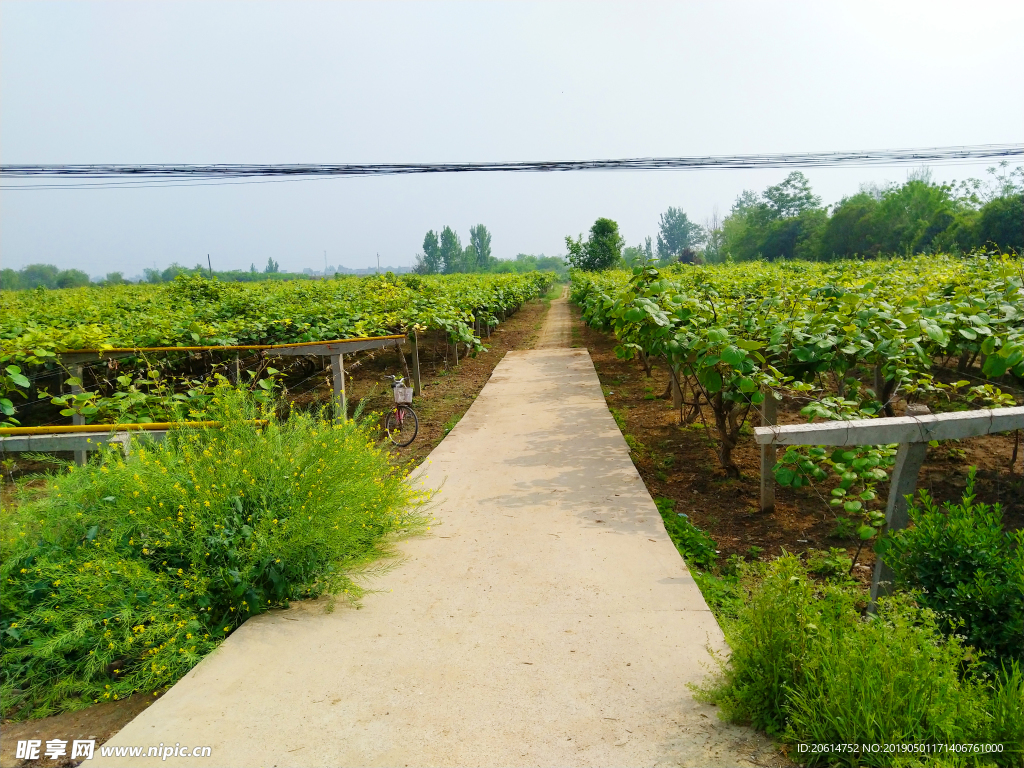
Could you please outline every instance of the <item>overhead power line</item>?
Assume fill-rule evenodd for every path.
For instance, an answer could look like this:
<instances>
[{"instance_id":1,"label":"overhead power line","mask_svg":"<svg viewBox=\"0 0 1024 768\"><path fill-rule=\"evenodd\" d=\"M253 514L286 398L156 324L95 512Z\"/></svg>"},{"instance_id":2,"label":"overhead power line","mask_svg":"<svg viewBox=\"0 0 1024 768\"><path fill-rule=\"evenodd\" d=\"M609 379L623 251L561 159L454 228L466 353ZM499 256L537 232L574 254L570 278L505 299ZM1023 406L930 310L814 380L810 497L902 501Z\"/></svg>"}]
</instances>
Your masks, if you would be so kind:
<instances>
[{"instance_id":1,"label":"overhead power line","mask_svg":"<svg viewBox=\"0 0 1024 768\"><path fill-rule=\"evenodd\" d=\"M242 183L255 180L294 180L319 178L454 173L691 170L731 170L790 167L795 168L919 164L943 164L1002 159L1024 156L1024 143L865 151L636 158L557 161L521 161L442 163L255 164L170 165L166 164L131 165L127 164L0 165L0 180L6 181L4 189L77 188L127 186L164 186L213 183Z\"/></svg>"}]
</instances>

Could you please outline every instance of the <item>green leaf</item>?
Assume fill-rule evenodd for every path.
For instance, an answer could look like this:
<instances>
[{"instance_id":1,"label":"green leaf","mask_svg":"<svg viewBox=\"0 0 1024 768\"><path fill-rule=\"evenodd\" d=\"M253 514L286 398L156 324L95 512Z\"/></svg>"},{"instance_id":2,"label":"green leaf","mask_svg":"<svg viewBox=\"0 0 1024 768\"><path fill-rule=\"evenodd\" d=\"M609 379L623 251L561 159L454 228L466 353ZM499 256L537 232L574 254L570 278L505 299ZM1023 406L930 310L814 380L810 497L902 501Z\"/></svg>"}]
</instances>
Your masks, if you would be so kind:
<instances>
[{"instance_id":1,"label":"green leaf","mask_svg":"<svg viewBox=\"0 0 1024 768\"><path fill-rule=\"evenodd\" d=\"M713 394L719 392L722 388L723 383L721 374L716 370L712 368L703 370L700 375L701 380L708 393Z\"/></svg>"},{"instance_id":2,"label":"green leaf","mask_svg":"<svg viewBox=\"0 0 1024 768\"><path fill-rule=\"evenodd\" d=\"M736 346L744 350L750 351L759 349L762 345L760 341L740 339L735 342Z\"/></svg>"},{"instance_id":3,"label":"green leaf","mask_svg":"<svg viewBox=\"0 0 1024 768\"><path fill-rule=\"evenodd\" d=\"M729 345L724 347L721 353L721 357L722 361L735 368L739 367L746 358L746 354L735 346Z\"/></svg>"},{"instance_id":4,"label":"green leaf","mask_svg":"<svg viewBox=\"0 0 1024 768\"><path fill-rule=\"evenodd\" d=\"M776 472L775 475L776 481L783 486L790 486L796 478L797 476L796 472L792 469L788 467L784 467Z\"/></svg>"},{"instance_id":5,"label":"green leaf","mask_svg":"<svg viewBox=\"0 0 1024 768\"><path fill-rule=\"evenodd\" d=\"M862 508L862 503L858 501L848 501L843 504L844 510L848 513L854 513L859 512Z\"/></svg>"},{"instance_id":6,"label":"green leaf","mask_svg":"<svg viewBox=\"0 0 1024 768\"><path fill-rule=\"evenodd\" d=\"M876 529L870 526L864 525L859 527L857 532L861 540L868 540L874 537L876 533Z\"/></svg>"},{"instance_id":7,"label":"green leaf","mask_svg":"<svg viewBox=\"0 0 1024 768\"><path fill-rule=\"evenodd\" d=\"M988 336L982 343L980 348L982 353L989 356L993 354L996 348L995 339L993 336Z\"/></svg>"},{"instance_id":8,"label":"green leaf","mask_svg":"<svg viewBox=\"0 0 1024 768\"><path fill-rule=\"evenodd\" d=\"M982 368L982 372L986 375L993 378L999 378L1005 374L1009 367L1006 358L995 354L989 354Z\"/></svg>"}]
</instances>

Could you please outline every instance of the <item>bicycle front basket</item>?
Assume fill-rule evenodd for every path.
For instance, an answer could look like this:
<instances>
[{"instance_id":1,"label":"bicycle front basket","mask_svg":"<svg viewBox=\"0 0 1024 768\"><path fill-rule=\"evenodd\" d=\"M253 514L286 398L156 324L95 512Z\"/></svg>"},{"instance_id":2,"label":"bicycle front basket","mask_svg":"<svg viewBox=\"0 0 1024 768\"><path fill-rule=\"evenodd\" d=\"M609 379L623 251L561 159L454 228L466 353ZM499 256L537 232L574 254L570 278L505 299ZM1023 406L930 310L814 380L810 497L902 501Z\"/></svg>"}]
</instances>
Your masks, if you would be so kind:
<instances>
[{"instance_id":1,"label":"bicycle front basket","mask_svg":"<svg viewBox=\"0 0 1024 768\"><path fill-rule=\"evenodd\" d=\"M396 404L405 404L407 405L412 403L413 395L413 387L398 386L393 389Z\"/></svg>"}]
</instances>

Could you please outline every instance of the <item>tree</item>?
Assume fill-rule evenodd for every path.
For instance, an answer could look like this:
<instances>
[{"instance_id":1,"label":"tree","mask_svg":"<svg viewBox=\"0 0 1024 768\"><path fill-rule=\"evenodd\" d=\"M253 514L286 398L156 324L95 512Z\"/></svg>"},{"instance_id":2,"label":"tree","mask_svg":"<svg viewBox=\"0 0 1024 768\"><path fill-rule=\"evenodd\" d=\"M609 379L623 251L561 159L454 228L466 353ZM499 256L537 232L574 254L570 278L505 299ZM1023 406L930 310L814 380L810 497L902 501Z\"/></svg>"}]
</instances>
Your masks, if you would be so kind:
<instances>
[{"instance_id":1,"label":"tree","mask_svg":"<svg viewBox=\"0 0 1024 768\"><path fill-rule=\"evenodd\" d=\"M252 274L256 274L257 270L254 264L255 263L251 263L250 269L250 273Z\"/></svg>"},{"instance_id":2,"label":"tree","mask_svg":"<svg viewBox=\"0 0 1024 768\"><path fill-rule=\"evenodd\" d=\"M617 222L606 218L598 218L591 228L588 240L584 243L581 235L575 240L567 236L566 243L569 252L567 258L572 267L588 271L597 271L613 267L621 257L624 241L619 233Z\"/></svg>"},{"instance_id":3,"label":"tree","mask_svg":"<svg viewBox=\"0 0 1024 768\"><path fill-rule=\"evenodd\" d=\"M273 274L279 272L279 264L270 257L268 257L268 262L264 270L264 274Z\"/></svg>"},{"instance_id":4,"label":"tree","mask_svg":"<svg viewBox=\"0 0 1024 768\"><path fill-rule=\"evenodd\" d=\"M812 193L808 180L801 172L793 172L780 184L768 187L761 196L746 190L737 199L730 214L722 224L724 247L729 256L740 260L793 258L803 256L813 257L827 214L820 206L821 199Z\"/></svg>"},{"instance_id":5,"label":"tree","mask_svg":"<svg viewBox=\"0 0 1024 768\"><path fill-rule=\"evenodd\" d=\"M843 199L835 208L823 230L819 254L823 259L845 258L857 255L865 256L877 254L876 232L876 216L879 203L877 197L869 192L863 191L855 195Z\"/></svg>"},{"instance_id":6,"label":"tree","mask_svg":"<svg viewBox=\"0 0 1024 768\"><path fill-rule=\"evenodd\" d=\"M794 171L788 175L784 181L777 185L768 187L763 194L763 203L769 210L773 219L790 218L821 206L821 198L813 194L808 180L802 172Z\"/></svg>"},{"instance_id":7,"label":"tree","mask_svg":"<svg viewBox=\"0 0 1024 768\"><path fill-rule=\"evenodd\" d=\"M702 231L699 225L689 220L687 214L680 208L669 207L667 211L660 216L659 227L659 232L657 236L657 250L660 261L665 264L677 261L684 250L700 244Z\"/></svg>"},{"instance_id":8,"label":"tree","mask_svg":"<svg viewBox=\"0 0 1024 768\"><path fill-rule=\"evenodd\" d=\"M417 257L417 270L422 274L436 274L442 271L442 262L438 238L436 234L433 230L429 230L426 234L423 241L423 251L422 258Z\"/></svg>"},{"instance_id":9,"label":"tree","mask_svg":"<svg viewBox=\"0 0 1024 768\"><path fill-rule=\"evenodd\" d=\"M25 267L21 270L20 283L20 287L24 289L35 288L39 286L50 288L56 287L56 284L60 271L57 267L51 265L39 264L32 264Z\"/></svg>"},{"instance_id":10,"label":"tree","mask_svg":"<svg viewBox=\"0 0 1024 768\"><path fill-rule=\"evenodd\" d=\"M622 257L627 266L631 267L648 262L653 261L652 239L648 236L645 240L644 244L633 247L625 247Z\"/></svg>"},{"instance_id":11,"label":"tree","mask_svg":"<svg viewBox=\"0 0 1024 768\"><path fill-rule=\"evenodd\" d=\"M491 263L493 259L491 249L491 235L487 229L483 224L479 224L470 228L470 241L467 247L467 251L471 249L474 256L474 263L480 269L486 269Z\"/></svg>"},{"instance_id":12,"label":"tree","mask_svg":"<svg viewBox=\"0 0 1024 768\"><path fill-rule=\"evenodd\" d=\"M977 230L977 239L980 246L995 247L1004 252L1011 250L1020 253L1024 252L1024 194L1013 194L1013 195L996 198L985 204L981 210Z\"/></svg>"},{"instance_id":13,"label":"tree","mask_svg":"<svg viewBox=\"0 0 1024 768\"><path fill-rule=\"evenodd\" d=\"M719 263L725 260L724 243L724 233L720 216L716 205L710 218L705 219L702 236L703 248L703 258L706 263Z\"/></svg>"},{"instance_id":14,"label":"tree","mask_svg":"<svg viewBox=\"0 0 1024 768\"><path fill-rule=\"evenodd\" d=\"M450 274L463 271L465 267L463 249L460 238L449 226L445 226L441 233L439 250L442 267L445 274Z\"/></svg>"}]
</instances>

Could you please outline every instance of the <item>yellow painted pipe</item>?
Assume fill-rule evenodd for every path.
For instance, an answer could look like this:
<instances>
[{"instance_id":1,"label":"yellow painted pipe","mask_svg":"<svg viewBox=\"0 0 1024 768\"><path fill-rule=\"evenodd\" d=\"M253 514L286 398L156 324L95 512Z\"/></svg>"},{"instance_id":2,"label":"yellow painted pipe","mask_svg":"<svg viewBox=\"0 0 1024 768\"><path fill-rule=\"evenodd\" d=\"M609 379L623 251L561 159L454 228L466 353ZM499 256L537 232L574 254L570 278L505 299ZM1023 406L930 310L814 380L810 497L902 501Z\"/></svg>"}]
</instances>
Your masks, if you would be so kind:
<instances>
[{"instance_id":1,"label":"yellow painted pipe","mask_svg":"<svg viewBox=\"0 0 1024 768\"><path fill-rule=\"evenodd\" d=\"M224 426L220 421L192 421L185 422L146 423L130 424L102 424L51 426L27 427L14 427L0 428L0 436L81 433L166 430L178 428L214 428ZM256 420L249 422L261 425L267 424L267 420Z\"/></svg>"},{"instance_id":2,"label":"yellow painted pipe","mask_svg":"<svg viewBox=\"0 0 1024 768\"><path fill-rule=\"evenodd\" d=\"M228 351L261 350L314 346L351 342L399 339L406 339L406 334L388 336L351 338L286 344L266 345L201 346L185 346L142 348L138 347L128 348L86 349L68 349L57 353L57 355L70 354L89 354L147 352L204 351Z\"/></svg>"}]
</instances>

